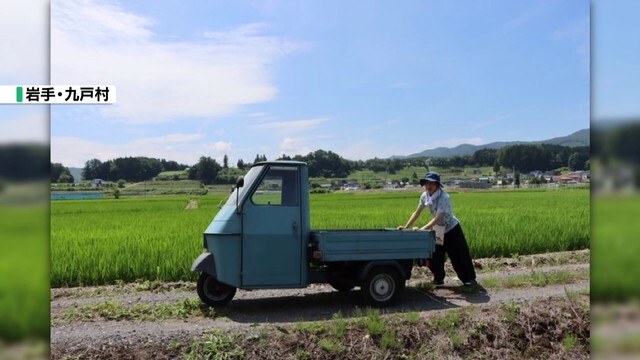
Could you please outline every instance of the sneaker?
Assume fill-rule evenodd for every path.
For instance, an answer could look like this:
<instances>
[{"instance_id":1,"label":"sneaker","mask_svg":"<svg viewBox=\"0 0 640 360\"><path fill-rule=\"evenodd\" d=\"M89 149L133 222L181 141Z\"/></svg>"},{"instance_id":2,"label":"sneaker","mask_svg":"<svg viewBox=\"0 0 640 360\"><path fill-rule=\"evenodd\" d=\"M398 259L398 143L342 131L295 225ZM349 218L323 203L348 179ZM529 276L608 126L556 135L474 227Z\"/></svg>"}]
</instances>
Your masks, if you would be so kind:
<instances>
[{"instance_id":1,"label":"sneaker","mask_svg":"<svg viewBox=\"0 0 640 360\"><path fill-rule=\"evenodd\" d=\"M469 287L477 285L477 281L475 280L469 280L471 281L467 281L463 282L463 284L465 287Z\"/></svg>"}]
</instances>

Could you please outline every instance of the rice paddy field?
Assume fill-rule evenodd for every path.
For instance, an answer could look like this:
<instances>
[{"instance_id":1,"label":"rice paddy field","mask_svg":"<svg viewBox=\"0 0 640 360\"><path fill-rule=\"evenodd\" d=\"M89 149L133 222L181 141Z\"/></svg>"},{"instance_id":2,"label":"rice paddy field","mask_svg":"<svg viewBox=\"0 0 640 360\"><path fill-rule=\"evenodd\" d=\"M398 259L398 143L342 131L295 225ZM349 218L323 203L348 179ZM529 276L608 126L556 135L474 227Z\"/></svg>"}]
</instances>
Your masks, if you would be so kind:
<instances>
[{"instance_id":1,"label":"rice paddy field","mask_svg":"<svg viewBox=\"0 0 640 360\"><path fill-rule=\"evenodd\" d=\"M27 339L36 340L49 340L49 303L50 299L49 282L49 255L47 243L48 227L48 208L43 205L36 205L8 206L0 205L0 267L0 358L2 358L2 342L13 342Z\"/></svg>"},{"instance_id":2,"label":"rice paddy field","mask_svg":"<svg viewBox=\"0 0 640 360\"><path fill-rule=\"evenodd\" d=\"M191 263L202 251L202 233L218 211L217 205L224 196L154 196L156 197L88 200L64 200L51 202L51 287L107 284L143 280L177 281L195 279L196 274L190 272ZM492 191L451 194L455 215L461 220L473 257L495 257L590 248L590 202L589 189L579 189ZM418 204L420 192L387 193L339 193L311 195L311 224L313 229L357 229L394 227L405 223ZM429 219L427 211L415 225L424 225Z\"/></svg>"},{"instance_id":3,"label":"rice paddy field","mask_svg":"<svg viewBox=\"0 0 640 360\"><path fill-rule=\"evenodd\" d=\"M638 241L638 226L637 219L640 212L640 194L631 196L601 196L594 199L593 210L593 233L594 241L592 247L592 286L591 290L592 300L600 302L638 300L640 296L640 289L637 278L640 274L640 263L638 259L640 252L640 241Z\"/></svg>"}]
</instances>

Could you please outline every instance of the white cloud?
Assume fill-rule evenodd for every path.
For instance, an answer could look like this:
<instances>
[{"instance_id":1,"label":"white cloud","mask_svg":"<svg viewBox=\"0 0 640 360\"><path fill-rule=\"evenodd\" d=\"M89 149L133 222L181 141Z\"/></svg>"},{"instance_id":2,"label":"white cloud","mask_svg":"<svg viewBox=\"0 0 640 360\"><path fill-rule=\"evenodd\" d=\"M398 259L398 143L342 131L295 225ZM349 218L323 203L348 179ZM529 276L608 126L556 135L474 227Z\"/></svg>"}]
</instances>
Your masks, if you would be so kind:
<instances>
[{"instance_id":1,"label":"white cloud","mask_svg":"<svg viewBox=\"0 0 640 360\"><path fill-rule=\"evenodd\" d=\"M281 150L285 151L289 151L295 148L295 140L291 138L286 138L281 142L280 146Z\"/></svg>"},{"instance_id":2,"label":"white cloud","mask_svg":"<svg viewBox=\"0 0 640 360\"><path fill-rule=\"evenodd\" d=\"M142 144L140 145L149 144L163 144L180 143L191 142L199 140L205 136L202 134L170 134L163 136L159 137L142 139L132 142L132 144Z\"/></svg>"},{"instance_id":3,"label":"white cloud","mask_svg":"<svg viewBox=\"0 0 640 360\"><path fill-rule=\"evenodd\" d=\"M328 118L312 118L314 119L294 120L290 121L274 122L260 124L248 126L250 128L256 130L272 130L282 132L284 131L293 132L312 129L323 123L328 121Z\"/></svg>"},{"instance_id":4,"label":"white cloud","mask_svg":"<svg viewBox=\"0 0 640 360\"><path fill-rule=\"evenodd\" d=\"M288 137L283 139L280 145L280 150L281 154L286 154L290 156L297 155L305 155L312 151L308 145L307 139L303 138L294 138Z\"/></svg>"},{"instance_id":5,"label":"white cloud","mask_svg":"<svg viewBox=\"0 0 640 360\"><path fill-rule=\"evenodd\" d=\"M364 140L356 142L350 143L344 148L335 151L336 153L345 158L351 160L360 160L371 159L375 157L380 157L380 148L376 146L375 142L368 140Z\"/></svg>"},{"instance_id":6,"label":"white cloud","mask_svg":"<svg viewBox=\"0 0 640 360\"><path fill-rule=\"evenodd\" d=\"M19 112L14 117L6 118L0 120L0 143L15 142L30 142L49 143L49 115L48 107L39 107L36 109L30 109Z\"/></svg>"},{"instance_id":7,"label":"white cloud","mask_svg":"<svg viewBox=\"0 0 640 360\"><path fill-rule=\"evenodd\" d=\"M211 149L217 152L219 152L230 151L232 148L232 143L229 142L219 141L210 146Z\"/></svg>"},{"instance_id":8,"label":"white cloud","mask_svg":"<svg viewBox=\"0 0 640 360\"><path fill-rule=\"evenodd\" d=\"M263 24L249 24L222 32L209 33L199 41L187 42L160 42L155 40L151 27L154 21L127 12L114 3L90 0L59 0L52 3L51 38L51 78L53 83L68 84L114 84L118 91L118 104L101 108L102 114L127 123L157 123L185 117L197 117L211 119L234 112L244 105L268 101L275 98L278 89L272 84L269 66L281 57L298 49L299 45L260 33L267 27Z\"/></svg>"},{"instance_id":9,"label":"white cloud","mask_svg":"<svg viewBox=\"0 0 640 360\"><path fill-rule=\"evenodd\" d=\"M35 0L31 1L13 0L4 0L0 13L0 55L0 80L6 84L15 83L44 84L48 82L49 64L49 49L48 45L49 33L49 0Z\"/></svg>"},{"instance_id":10,"label":"white cloud","mask_svg":"<svg viewBox=\"0 0 640 360\"><path fill-rule=\"evenodd\" d=\"M189 165L195 163L200 156L205 153L206 147L200 140L204 139L203 134L171 134L160 137L145 138L121 144L113 144L97 141L91 141L73 137L51 137L51 161L64 164L65 166L82 167L87 160L95 158L105 161L119 157L132 156L143 156L173 160Z\"/></svg>"}]
</instances>

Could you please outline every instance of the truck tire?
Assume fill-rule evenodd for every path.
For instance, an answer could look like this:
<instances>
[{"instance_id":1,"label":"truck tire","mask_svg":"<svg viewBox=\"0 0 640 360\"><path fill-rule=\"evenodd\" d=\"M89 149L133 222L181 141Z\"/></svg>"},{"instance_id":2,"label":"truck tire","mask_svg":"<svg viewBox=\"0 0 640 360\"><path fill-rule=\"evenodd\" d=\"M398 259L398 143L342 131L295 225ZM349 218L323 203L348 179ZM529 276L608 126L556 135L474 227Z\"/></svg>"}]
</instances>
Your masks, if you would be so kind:
<instances>
[{"instance_id":1,"label":"truck tire","mask_svg":"<svg viewBox=\"0 0 640 360\"><path fill-rule=\"evenodd\" d=\"M211 307L224 306L230 302L236 293L236 288L220 282L214 277L202 271L197 283L197 292L202 302Z\"/></svg>"},{"instance_id":2,"label":"truck tire","mask_svg":"<svg viewBox=\"0 0 640 360\"><path fill-rule=\"evenodd\" d=\"M374 267L368 274L363 283L361 290L366 301L371 305L377 307L383 307L392 304L400 293L404 290L405 282L401 277L397 269L387 266Z\"/></svg>"}]
</instances>

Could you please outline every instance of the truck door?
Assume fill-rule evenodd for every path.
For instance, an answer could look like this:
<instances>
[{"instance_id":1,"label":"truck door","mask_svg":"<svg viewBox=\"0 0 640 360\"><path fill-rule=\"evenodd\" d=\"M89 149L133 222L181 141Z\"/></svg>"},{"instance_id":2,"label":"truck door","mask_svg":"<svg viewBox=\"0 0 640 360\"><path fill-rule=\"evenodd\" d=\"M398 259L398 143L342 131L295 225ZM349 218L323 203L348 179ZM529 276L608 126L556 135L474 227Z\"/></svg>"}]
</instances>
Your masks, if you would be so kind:
<instances>
[{"instance_id":1,"label":"truck door","mask_svg":"<svg viewBox=\"0 0 640 360\"><path fill-rule=\"evenodd\" d=\"M255 190L244 203L243 212L242 286L295 286L301 284L301 248L302 244L299 173L299 167L295 166L271 166Z\"/></svg>"}]
</instances>

